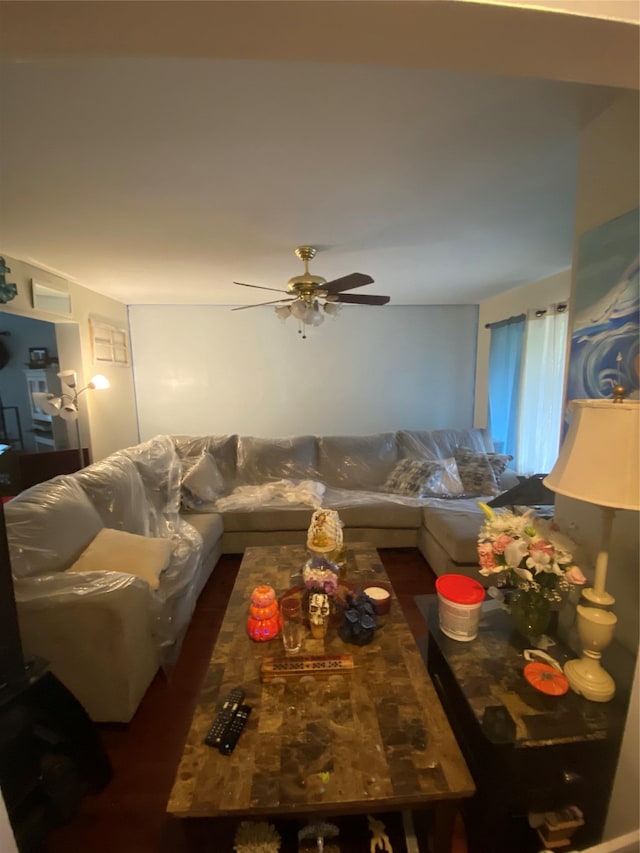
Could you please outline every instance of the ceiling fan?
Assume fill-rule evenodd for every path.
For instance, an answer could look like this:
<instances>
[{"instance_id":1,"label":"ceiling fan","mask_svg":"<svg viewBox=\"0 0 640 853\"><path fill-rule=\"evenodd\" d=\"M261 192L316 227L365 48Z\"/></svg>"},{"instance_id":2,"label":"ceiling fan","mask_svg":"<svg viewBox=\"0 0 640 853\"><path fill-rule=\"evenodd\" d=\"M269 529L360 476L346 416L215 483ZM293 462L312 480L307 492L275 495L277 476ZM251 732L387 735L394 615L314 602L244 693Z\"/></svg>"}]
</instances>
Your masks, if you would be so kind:
<instances>
[{"instance_id":1,"label":"ceiling fan","mask_svg":"<svg viewBox=\"0 0 640 853\"><path fill-rule=\"evenodd\" d=\"M266 302L237 307L231 310L239 310L266 305L277 304L276 313L282 320L292 315L303 325L318 326L324 321L323 311L329 314L337 314L341 304L384 305L391 301L389 296L366 294L351 294L345 292L374 282L369 275L355 272L328 282L323 277L310 274L308 268L309 262L316 254L316 249L311 246L300 246L295 249L295 254L304 264L304 273L289 279L286 289L266 287L239 282L233 282L238 285L286 294L280 298Z\"/></svg>"}]
</instances>

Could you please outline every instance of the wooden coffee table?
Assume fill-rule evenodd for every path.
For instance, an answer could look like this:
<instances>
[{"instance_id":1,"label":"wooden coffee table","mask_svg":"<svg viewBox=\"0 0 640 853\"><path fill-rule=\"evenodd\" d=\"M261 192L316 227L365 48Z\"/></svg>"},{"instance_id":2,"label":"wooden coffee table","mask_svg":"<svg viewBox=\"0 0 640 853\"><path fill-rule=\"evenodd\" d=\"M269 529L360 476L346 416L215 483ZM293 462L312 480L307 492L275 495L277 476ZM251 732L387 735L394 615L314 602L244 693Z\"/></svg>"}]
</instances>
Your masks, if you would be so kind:
<instances>
[{"instance_id":1,"label":"wooden coffee table","mask_svg":"<svg viewBox=\"0 0 640 853\"><path fill-rule=\"evenodd\" d=\"M280 595L292 586L308 556L304 546L249 547L245 553L203 684L166 811L175 818L252 817L258 819L280 816L307 818L431 808L434 812L434 852L449 853L458 800L474 795L474 784L395 595L389 613L378 620L381 626L368 646L345 644L331 626L324 641L307 638L302 654L353 655L355 669L326 676L289 677L261 683L260 668L264 657L285 656L280 638L262 644L249 639L245 627L251 590L262 583L270 583ZM219 704L229 690L241 685L254 711L233 753L226 757L203 743ZM349 544L345 581L360 589L371 580L389 582L375 548L367 543Z\"/></svg>"}]
</instances>

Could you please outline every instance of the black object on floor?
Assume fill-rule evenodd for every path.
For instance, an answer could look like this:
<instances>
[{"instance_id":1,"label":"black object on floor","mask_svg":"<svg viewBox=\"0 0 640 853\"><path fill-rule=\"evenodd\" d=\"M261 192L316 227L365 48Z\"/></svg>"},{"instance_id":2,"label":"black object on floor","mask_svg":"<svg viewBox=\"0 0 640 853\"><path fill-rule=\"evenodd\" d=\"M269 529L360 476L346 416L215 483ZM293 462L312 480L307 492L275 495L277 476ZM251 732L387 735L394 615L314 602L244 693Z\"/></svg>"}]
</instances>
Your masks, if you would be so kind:
<instances>
[{"instance_id":1,"label":"black object on floor","mask_svg":"<svg viewBox=\"0 0 640 853\"><path fill-rule=\"evenodd\" d=\"M111 766L96 729L82 706L60 681L49 671L44 661L36 660L27 667L25 682L21 689L11 691L11 696L0 692L0 785L18 848L23 853L40 851L50 829L71 819L84 794L101 791L111 779Z\"/></svg>"}]
</instances>

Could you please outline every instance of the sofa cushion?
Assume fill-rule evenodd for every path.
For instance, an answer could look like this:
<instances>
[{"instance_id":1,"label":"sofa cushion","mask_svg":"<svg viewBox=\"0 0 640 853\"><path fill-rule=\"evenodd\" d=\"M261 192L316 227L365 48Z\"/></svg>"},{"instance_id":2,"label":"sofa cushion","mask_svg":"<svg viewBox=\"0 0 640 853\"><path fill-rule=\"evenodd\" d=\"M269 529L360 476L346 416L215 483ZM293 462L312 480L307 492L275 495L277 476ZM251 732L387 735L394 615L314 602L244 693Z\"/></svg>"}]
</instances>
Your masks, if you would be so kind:
<instances>
[{"instance_id":1,"label":"sofa cushion","mask_svg":"<svg viewBox=\"0 0 640 853\"><path fill-rule=\"evenodd\" d=\"M453 497L457 497L463 495L464 491L463 484L458 469L455 457L443 459L430 461L434 466L430 479L422 496Z\"/></svg>"},{"instance_id":2,"label":"sofa cushion","mask_svg":"<svg viewBox=\"0 0 640 853\"><path fill-rule=\"evenodd\" d=\"M429 492L429 483L433 475L440 466L436 460L422 460L405 458L400 460L391 472L382 487L383 492L418 497Z\"/></svg>"},{"instance_id":3,"label":"sofa cushion","mask_svg":"<svg viewBox=\"0 0 640 853\"><path fill-rule=\"evenodd\" d=\"M311 435L277 438L264 438L249 436L239 436L238 443L237 473L239 482L246 484L258 484L270 479L279 479L302 480L311 478L315 472L317 456L315 437Z\"/></svg>"},{"instance_id":4,"label":"sofa cushion","mask_svg":"<svg viewBox=\"0 0 640 853\"><path fill-rule=\"evenodd\" d=\"M140 474L145 488L149 522L149 531L152 536L169 536L174 534L177 529L180 504L180 487L181 463L172 440L169 436L160 435L122 451L134 463Z\"/></svg>"},{"instance_id":5,"label":"sofa cushion","mask_svg":"<svg viewBox=\"0 0 640 853\"><path fill-rule=\"evenodd\" d=\"M486 453L458 447L455 452L455 457L465 494L472 495L495 495L499 493L500 489L498 480L495 474L494 469Z\"/></svg>"},{"instance_id":6,"label":"sofa cushion","mask_svg":"<svg viewBox=\"0 0 640 853\"><path fill-rule=\"evenodd\" d=\"M63 571L71 565L103 526L102 520L78 481L72 475L62 475L46 482L37 484L21 493L17 497L5 504L4 509L10 553L12 573L19 578Z\"/></svg>"},{"instance_id":7,"label":"sofa cushion","mask_svg":"<svg viewBox=\"0 0 640 853\"><path fill-rule=\"evenodd\" d=\"M485 429L469 428L467 429L446 429L426 431L412 430L398 430L398 444L400 455L415 458L433 457L438 458L449 458L455 455L455 450L460 447L465 447L484 452L495 450L489 432Z\"/></svg>"},{"instance_id":8,"label":"sofa cushion","mask_svg":"<svg viewBox=\"0 0 640 853\"><path fill-rule=\"evenodd\" d=\"M331 501L327 502L331 508L336 509L344 526L348 528L377 529L416 529L421 525L422 509L420 505L413 505L384 500L384 496L378 501L358 501L357 496L352 504L346 505L342 502L335 503Z\"/></svg>"},{"instance_id":9,"label":"sofa cushion","mask_svg":"<svg viewBox=\"0 0 640 853\"><path fill-rule=\"evenodd\" d=\"M202 554L205 555L211 553L215 545L222 536L224 531L224 527L222 517L219 513L213 512L203 513L190 513L183 516L184 520L196 529L201 536L203 541Z\"/></svg>"},{"instance_id":10,"label":"sofa cushion","mask_svg":"<svg viewBox=\"0 0 640 853\"><path fill-rule=\"evenodd\" d=\"M189 509L196 510L204 505L212 503L227 490L225 482L213 457L206 452L194 461L188 460L183 460L183 470L187 469L181 480L182 500L182 505Z\"/></svg>"},{"instance_id":11,"label":"sofa cushion","mask_svg":"<svg viewBox=\"0 0 640 853\"><path fill-rule=\"evenodd\" d=\"M72 475L80 484L100 516L104 526L142 535L149 535L149 515L147 509L147 499L143 482L137 468L130 458L123 453L117 452L103 460L96 462Z\"/></svg>"},{"instance_id":12,"label":"sofa cushion","mask_svg":"<svg viewBox=\"0 0 640 853\"><path fill-rule=\"evenodd\" d=\"M188 459L194 457L200 457L206 452L213 458L227 486L231 489L236 482L237 452L238 435L234 434L215 436L173 436L176 450L181 459Z\"/></svg>"},{"instance_id":13,"label":"sofa cushion","mask_svg":"<svg viewBox=\"0 0 640 853\"><path fill-rule=\"evenodd\" d=\"M120 572L134 575L146 581L152 589L158 589L160 576L170 563L173 545L169 539L148 537L103 527L74 563L66 570L70 572Z\"/></svg>"},{"instance_id":14,"label":"sofa cushion","mask_svg":"<svg viewBox=\"0 0 640 853\"><path fill-rule=\"evenodd\" d=\"M360 436L326 436L318 439L318 478L330 486L349 489L380 490L400 458L396 441L395 433L380 433Z\"/></svg>"},{"instance_id":15,"label":"sofa cushion","mask_svg":"<svg viewBox=\"0 0 640 853\"><path fill-rule=\"evenodd\" d=\"M471 565L477 565L479 570L477 551L477 539L480 528L484 521L485 517L475 500L464 499L455 501L444 501L434 500L423 508L423 524L439 544L455 563Z\"/></svg>"},{"instance_id":16,"label":"sofa cushion","mask_svg":"<svg viewBox=\"0 0 640 853\"><path fill-rule=\"evenodd\" d=\"M513 459L513 455L495 453L489 451L486 455L492 468L493 468L494 474L499 485L502 476L506 470L509 464Z\"/></svg>"}]
</instances>

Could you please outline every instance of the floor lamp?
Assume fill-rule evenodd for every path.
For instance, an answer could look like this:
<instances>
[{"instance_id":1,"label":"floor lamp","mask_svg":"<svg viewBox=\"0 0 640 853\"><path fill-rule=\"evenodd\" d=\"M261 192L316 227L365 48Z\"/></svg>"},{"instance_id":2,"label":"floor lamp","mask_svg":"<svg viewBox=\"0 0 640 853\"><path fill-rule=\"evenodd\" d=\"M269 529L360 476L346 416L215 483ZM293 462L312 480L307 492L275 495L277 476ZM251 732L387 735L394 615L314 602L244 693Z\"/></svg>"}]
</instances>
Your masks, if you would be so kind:
<instances>
[{"instance_id":1,"label":"floor lamp","mask_svg":"<svg viewBox=\"0 0 640 853\"><path fill-rule=\"evenodd\" d=\"M87 390L101 390L110 388L110 384L106 377L99 375L94 376L84 388L77 389L77 374L75 370L65 370L57 374L64 386L69 389L69 393L63 390L60 395L43 392L33 392L32 398L35 405L45 413L51 416L58 416L69 422L75 422L77 445L79 457L79 469L84 468L84 462L78 416L78 397Z\"/></svg>"},{"instance_id":2,"label":"floor lamp","mask_svg":"<svg viewBox=\"0 0 640 853\"><path fill-rule=\"evenodd\" d=\"M602 650L612 642L617 618L608 608L616 601L605 589L612 528L616 510L640 510L640 400L611 400L574 400L570 402L571 423L556 463L544 482L555 493L600 506L601 512L601 540L596 560L594 585L582 591L584 602L577 605L577 628L583 647L582 657L568 662L564 670L572 689L592 701L606 702L614 697L615 682L600 664Z\"/></svg>"}]
</instances>

